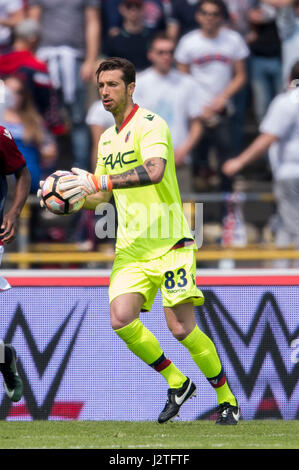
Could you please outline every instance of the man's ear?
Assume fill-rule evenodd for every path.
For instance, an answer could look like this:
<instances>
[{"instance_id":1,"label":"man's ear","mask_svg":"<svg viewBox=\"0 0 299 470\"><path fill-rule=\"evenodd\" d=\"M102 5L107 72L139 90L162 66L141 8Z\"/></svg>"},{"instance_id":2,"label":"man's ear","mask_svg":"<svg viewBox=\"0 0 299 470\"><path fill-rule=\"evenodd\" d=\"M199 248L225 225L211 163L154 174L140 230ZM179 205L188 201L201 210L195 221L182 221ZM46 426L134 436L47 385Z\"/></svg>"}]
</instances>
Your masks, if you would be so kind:
<instances>
[{"instance_id":1,"label":"man's ear","mask_svg":"<svg viewBox=\"0 0 299 470\"><path fill-rule=\"evenodd\" d=\"M129 84L128 87L128 91L130 96L132 97L133 93L135 89L135 82L133 82Z\"/></svg>"},{"instance_id":2,"label":"man's ear","mask_svg":"<svg viewBox=\"0 0 299 470\"><path fill-rule=\"evenodd\" d=\"M196 12L194 17L196 22L200 25L200 15L199 8Z\"/></svg>"}]
</instances>

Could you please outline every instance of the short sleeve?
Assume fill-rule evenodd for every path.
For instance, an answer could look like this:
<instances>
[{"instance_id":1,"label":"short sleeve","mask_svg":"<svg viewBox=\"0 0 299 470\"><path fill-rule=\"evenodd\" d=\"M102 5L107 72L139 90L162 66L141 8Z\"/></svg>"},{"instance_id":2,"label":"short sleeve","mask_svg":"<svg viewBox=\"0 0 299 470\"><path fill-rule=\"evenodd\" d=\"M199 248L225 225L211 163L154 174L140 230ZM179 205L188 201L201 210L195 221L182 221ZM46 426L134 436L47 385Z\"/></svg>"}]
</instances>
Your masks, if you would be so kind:
<instances>
[{"instance_id":1,"label":"short sleeve","mask_svg":"<svg viewBox=\"0 0 299 470\"><path fill-rule=\"evenodd\" d=\"M86 117L86 124L90 126L93 125L98 125L102 126L102 122L101 121L98 117L98 110L99 104L98 102L94 102L88 110Z\"/></svg>"},{"instance_id":2,"label":"short sleeve","mask_svg":"<svg viewBox=\"0 0 299 470\"><path fill-rule=\"evenodd\" d=\"M114 120L112 116L109 112L104 109L102 102L98 100L94 103L93 103L89 109L86 117L86 121L87 125L91 126L95 125L107 128L114 124Z\"/></svg>"},{"instance_id":3,"label":"short sleeve","mask_svg":"<svg viewBox=\"0 0 299 470\"><path fill-rule=\"evenodd\" d=\"M260 125L259 129L261 133L266 133L277 136L279 138L283 138L288 132L293 125L297 110L296 110L294 106L291 106L290 100L286 99L285 94L281 94L276 97L271 103L265 116Z\"/></svg>"},{"instance_id":4,"label":"short sleeve","mask_svg":"<svg viewBox=\"0 0 299 470\"><path fill-rule=\"evenodd\" d=\"M176 61L183 64L189 64L192 60L192 59L189 54L188 39L188 34L187 36L183 36L179 41L175 51L175 56L174 56Z\"/></svg>"},{"instance_id":5,"label":"short sleeve","mask_svg":"<svg viewBox=\"0 0 299 470\"><path fill-rule=\"evenodd\" d=\"M98 176L100 176L106 174L106 169L104 161L101 150L101 137L98 146L97 162L96 167L94 174Z\"/></svg>"},{"instance_id":6,"label":"short sleeve","mask_svg":"<svg viewBox=\"0 0 299 470\"><path fill-rule=\"evenodd\" d=\"M151 125L148 125L143 128L139 140L139 149L142 160L145 161L150 158L158 157L159 158L168 159L169 151L169 145L170 141L169 136L169 130L167 125L165 121L160 118L156 115L152 115L147 118L149 119L154 116L152 120L153 121L149 121Z\"/></svg>"},{"instance_id":7,"label":"short sleeve","mask_svg":"<svg viewBox=\"0 0 299 470\"><path fill-rule=\"evenodd\" d=\"M23 156L19 150L10 132L5 128L0 128L0 152L1 156L0 160L1 164L1 170L3 174L8 175L14 173L21 168L27 164Z\"/></svg>"},{"instance_id":8,"label":"short sleeve","mask_svg":"<svg viewBox=\"0 0 299 470\"><path fill-rule=\"evenodd\" d=\"M236 32L234 32L235 36L235 42L233 50L233 57L232 57L234 61L241 60L243 60L249 56L249 49L246 43L240 34Z\"/></svg>"}]
</instances>

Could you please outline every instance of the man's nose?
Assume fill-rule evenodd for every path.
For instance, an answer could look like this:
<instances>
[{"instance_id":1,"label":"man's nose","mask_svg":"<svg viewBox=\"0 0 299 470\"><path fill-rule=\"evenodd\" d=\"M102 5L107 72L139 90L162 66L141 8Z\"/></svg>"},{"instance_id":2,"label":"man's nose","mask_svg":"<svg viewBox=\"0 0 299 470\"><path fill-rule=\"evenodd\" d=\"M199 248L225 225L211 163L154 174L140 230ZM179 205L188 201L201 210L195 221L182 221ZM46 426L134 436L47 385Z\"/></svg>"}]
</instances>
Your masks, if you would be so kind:
<instances>
[{"instance_id":1,"label":"man's nose","mask_svg":"<svg viewBox=\"0 0 299 470\"><path fill-rule=\"evenodd\" d=\"M102 94L103 96L107 96L109 93L108 87L107 86L103 86L102 89Z\"/></svg>"}]
</instances>

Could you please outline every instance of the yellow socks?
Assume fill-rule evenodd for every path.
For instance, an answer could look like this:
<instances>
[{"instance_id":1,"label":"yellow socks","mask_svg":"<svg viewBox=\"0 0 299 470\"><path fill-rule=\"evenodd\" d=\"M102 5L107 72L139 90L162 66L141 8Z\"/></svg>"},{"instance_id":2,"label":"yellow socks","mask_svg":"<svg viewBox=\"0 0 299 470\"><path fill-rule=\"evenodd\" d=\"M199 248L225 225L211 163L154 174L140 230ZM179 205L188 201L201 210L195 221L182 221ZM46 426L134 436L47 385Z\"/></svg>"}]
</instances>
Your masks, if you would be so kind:
<instances>
[{"instance_id":1,"label":"yellow socks","mask_svg":"<svg viewBox=\"0 0 299 470\"><path fill-rule=\"evenodd\" d=\"M227 402L235 406L236 404L236 400L228 385L223 371L222 366L215 347L211 339L200 330L197 325L196 325L192 332L183 340L181 342L188 350L193 360L205 376L215 390L217 395L217 400L219 404L225 402Z\"/></svg>"},{"instance_id":2,"label":"yellow socks","mask_svg":"<svg viewBox=\"0 0 299 470\"><path fill-rule=\"evenodd\" d=\"M116 330L115 331L120 338L124 341L129 349L137 356L147 364L151 366L165 378L170 388L180 388L186 380L188 378L183 374L177 368L170 360L166 358L156 338L142 323L138 318L126 326Z\"/></svg>"},{"instance_id":3,"label":"yellow socks","mask_svg":"<svg viewBox=\"0 0 299 470\"><path fill-rule=\"evenodd\" d=\"M167 358L166 358L156 338L141 322L138 318L129 324L115 331L120 338L125 342L127 346L134 354L161 374L166 380L170 388L181 388L187 377ZM236 406L236 400L227 383L217 351L211 339L206 335L196 326L190 334L181 342L188 350L192 358L199 368L216 391L218 403L228 402L232 405Z\"/></svg>"}]
</instances>

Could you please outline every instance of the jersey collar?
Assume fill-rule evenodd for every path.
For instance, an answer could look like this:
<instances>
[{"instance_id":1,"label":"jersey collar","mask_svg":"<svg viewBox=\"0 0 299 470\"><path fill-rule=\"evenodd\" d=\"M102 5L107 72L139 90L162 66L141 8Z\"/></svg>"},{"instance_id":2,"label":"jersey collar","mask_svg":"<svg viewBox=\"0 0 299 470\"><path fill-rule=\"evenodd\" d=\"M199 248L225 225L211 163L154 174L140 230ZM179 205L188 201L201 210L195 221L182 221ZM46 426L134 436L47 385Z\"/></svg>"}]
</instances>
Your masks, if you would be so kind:
<instances>
[{"instance_id":1,"label":"jersey collar","mask_svg":"<svg viewBox=\"0 0 299 470\"><path fill-rule=\"evenodd\" d=\"M139 107L136 103L133 107L132 111L130 113L127 117L123 122L119 128L118 129L115 125L116 133L119 134L124 127L128 124L135 114L139 108Z\"/></svg>"}]
</instances>

